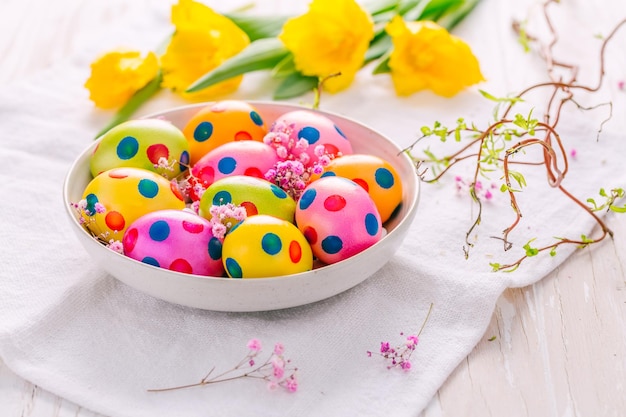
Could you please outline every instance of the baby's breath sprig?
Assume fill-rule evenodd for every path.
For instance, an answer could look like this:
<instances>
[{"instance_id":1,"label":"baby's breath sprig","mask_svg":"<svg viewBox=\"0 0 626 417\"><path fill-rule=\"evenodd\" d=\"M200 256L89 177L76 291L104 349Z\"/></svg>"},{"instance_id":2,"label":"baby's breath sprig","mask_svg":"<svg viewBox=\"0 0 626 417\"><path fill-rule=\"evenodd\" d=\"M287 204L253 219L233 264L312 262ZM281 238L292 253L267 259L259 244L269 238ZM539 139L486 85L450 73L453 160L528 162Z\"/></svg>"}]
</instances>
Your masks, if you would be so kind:
<instances>
[{"instance_id":1,"label":"baby's breath sprig","mask_svg":"<svg viewBox=\"0 0 626 417\"><path fill-rule=\"evenodd\" d=\"M95 218L95 214L101 214L107 211L106 210L105 206L99 202L92 203L88 197L75 203L70 203L71 208L75 211L78 221L83 227L94 239L110 249L123 255L123 245L119 240L111 239L108 231L101 232Z\"/></svg>"},{"instance_id":2,"label":"baby's breath sprig","mask_svg":"<svg viewBox=\"0 0 626 417\"><path fill-rule=\"evenodd\" d=\"M505 252L514 246L508 237L518 226L523 215L517 201L517 195L527 186L522 169L513 169L513 165L540 165L546 168L548 184L571 200L574 205L587 212L599 226L600 234L596 238L583 235L578 238L555 238L554 242L541 247L532 247L533 239L523 245L524 255L511 264L491 263L493 270L514 271L526 259L547 251L554 257L558 247L565 244L572 244L584 247L601 241L613 233L596 213L604 209L619 213L626 212L626 206L618 206L615 202L625 196L623 189L613 189L608 193L602 188L599 195L605 199L605 203L596 203L594 199L588 199L586 204L566 189L562 183L569 169L568 156L576 156L566 152L558 127L559 120L565 105L569 103L581 110L591 110L608 104L609 114L599 127L598 135L607 120L612 117L612 106L610 102L590 107L583 107L575 99L575 92L595 93L602 87L605 73L605 52L607 44L626 23L625 18L615 26L608 36L604 37L600 48L599 77L597 85L582 85L577 80L578 66L557 60L553 55L554 41L543 44L539 38L528 33L525 25L515 21L513 27L525 49L536 46L546 64L549 81L531 85L512 97L498 97L481 90L482 96L496 103L492 121L485 129L458 119L456 128L448 128L437 122L431 127L421 127L421 136L405 150L413 159L422 173L417 173L424 182L436 182L455 165L464 161L474 161L475 167L474 175L467 188L472 200L478 207L472 223L467 231L463 248L466 258L474 244L469 238L481 222L483 200L488 197L479 193L480 177L488 178L495 173L500 174L503 182L499 190L508 194L516 218L505 228L501 238ZM418 142L427 138L434 138L446 143L451 138L461 145L460 149L448 155L437 156L428 148L422 151L423 156L415 156L412 152ZM520 103L524 103L530 93L547 89L549 97L541 118L535 117L532 110L527 113L514 112ZM545 0L543 10L543 16L551 33L551 39L558 39L555 26L551 24L549 6L558 0ZM528 160L518 156L531 147L540 149L543 156L540 160ZM433 174L426 179L426 168Z\"/></svg>"},{"instance_id":3,"label":"baby's breath sprig","mask_svg":"<svg viewBox=\"0 0 626 417\"><path fill-rule=\"evenodd\" d=\"M380 343L380 347L378 352L368 351L366 353L369 358L375 355L381 356L387 363L387 369L399 368L405 371L409 371L412 368L411 357L419 342L419 338L430 316L433 307L433 303L431 303L429 309L420 329L417 334L412 334L407 336L405 341L403 344L392 347L388 341L384 341ZM399 335L404 336L406 335L402 331Z\"/></svg>"},{"instance_id":4,"label":"baby's breath sprig","mask_svg":"<svg viewBox=\"0 0 626 417\"><path fill-rule=\"evenodd\" d=\"M147 392L164 392L203 386L240 379L257 379L265 381L270 390L282 388L289 392L296 392L298 388L297 372L298 368L291 366L291 361L284 356L284 346L281 342L276 343L272 352L263 362L259 363L259 356L261 352L262 346L261 342L257 339L253 338L247 343L248 353L232 368L213 376L215 366L210 370L206 376L196 383L166 388L148 389Z\"/></svg>"}]
</instances>

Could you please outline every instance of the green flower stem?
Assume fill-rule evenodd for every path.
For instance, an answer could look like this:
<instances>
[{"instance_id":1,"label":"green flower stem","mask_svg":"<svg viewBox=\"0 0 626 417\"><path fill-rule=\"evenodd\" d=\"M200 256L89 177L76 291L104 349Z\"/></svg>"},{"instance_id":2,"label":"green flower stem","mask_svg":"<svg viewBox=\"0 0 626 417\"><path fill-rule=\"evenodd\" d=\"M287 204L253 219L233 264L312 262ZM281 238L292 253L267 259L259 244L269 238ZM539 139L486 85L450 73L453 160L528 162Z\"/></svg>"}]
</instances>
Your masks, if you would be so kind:
<instances>
[{"instance_id":1,"label":"green flower stem","mask_svg":"<svg viewBox=\"0 0 626 417\"><path fill-rule=\"evenodd\" d=\"M106 126L98 133L94 139L98 138L119 124L128 120L135 112L142 105L161 90L162 73L160 69L156 76L145 86L134 94L125 105L120 108Z\"/></svg>"}]
</instances>

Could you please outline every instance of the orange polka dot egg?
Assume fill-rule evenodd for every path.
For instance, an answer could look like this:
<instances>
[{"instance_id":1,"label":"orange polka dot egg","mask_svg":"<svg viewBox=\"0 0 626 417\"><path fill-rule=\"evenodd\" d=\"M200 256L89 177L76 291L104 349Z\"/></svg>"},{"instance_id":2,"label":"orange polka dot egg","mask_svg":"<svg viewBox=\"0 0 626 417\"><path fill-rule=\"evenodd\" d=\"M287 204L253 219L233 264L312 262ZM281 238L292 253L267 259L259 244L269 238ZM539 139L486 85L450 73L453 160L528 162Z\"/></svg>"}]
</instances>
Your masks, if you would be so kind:
<instances>
[{"instance_id":1,"label":"orange polka dot egg","mask_svg":"<svg viewBox=\"0 0 626 417\"><path fill-rule=\"evenodd\" d=\"M404 192L399 174L391 163L377 156L354 152L350 137L344 133L341 124L317 111L300 109L267 115L248 102L228 100L195 107L174 123L162 118L134 120L119 125L102 136L89 161L92 178L85 188L79 206L81 224L104 245L119 240L123 255L147 265L193 275L236 278L262 278L299 274L349 259L376 244L387 234L383 224L395 216L401 206ZM212 210L227 205L244 209L245 219L216 219ZM226 224L219 233L215 227L216 222ZM300 164L301 172L293 170L294 164Z\"/></svg>"},{"instance_id":2,"label":"orange polka dot egg","mask_svg":"<svg viewBox=\"0 0 626 417\"><path fill-rule=\"evenodd\" d=\"M201 158L212 150L228 142L249 140L262 141L267 132L265 122L254 106L245 102L236 100L227 100L207 105L196 113L184 127L183 132L188 142L191 156L191 164L195 165Z\"/></svg>"}]
</instances>

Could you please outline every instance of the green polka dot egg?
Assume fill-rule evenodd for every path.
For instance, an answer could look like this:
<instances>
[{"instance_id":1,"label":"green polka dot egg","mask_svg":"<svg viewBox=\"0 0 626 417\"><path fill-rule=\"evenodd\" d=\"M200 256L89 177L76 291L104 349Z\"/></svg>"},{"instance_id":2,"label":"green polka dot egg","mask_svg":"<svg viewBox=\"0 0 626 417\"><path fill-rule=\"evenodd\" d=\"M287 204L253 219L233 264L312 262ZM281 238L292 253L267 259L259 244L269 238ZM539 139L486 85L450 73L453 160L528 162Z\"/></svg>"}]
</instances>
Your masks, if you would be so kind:
<instances>
[{"instance_id":1,"label":"green polka dot egg","mask_svg":"<svg viewBox=\"0 0 626 417\"><path fill-rule=\"evenodd\" d=\"M189 146L182 131L169 122L161 119L141 119L124 122L113 128L103 135L99 144L90 158L90 169L93 177L103 172L114 168L125 167L134 167L153 171L169 179L174 178L189 167Z\"/></svg>"},{"instance_id":2,"label":"green polka dot egg","mask_svg":"<svg viewBox=\"0 0 626 417\"><path fill-rule=\"evenodd\" d=\"M268 215L257 215L247 218L235 226L225 237L222 249L222 258L224 267L229 277L234 278L259 278L295 274L311 270L313 265L313 257L311 249L305 238L295 225L287 221Z\"/></svg>"},{"instance_id":3,"label":"green polka dot egg","mask_svg":"<svg viewBox=\"0 0 626 417\"><path fill-rule=\"evenodd\" d=\"M233 175L214 182L202 195L199 206L199 213L203 218L211 219L210 208L214 205L222 205L231 203L245 208L248 217L259 214L270 215L293 223L295 214L296 204L295 200L282 189L267 180L243 175Z\"/></svg>"},{"instance_id":4,"label":"green polka dot egg","mask_svg":"<svg viewBox=\"0 0 626 417\"><path fill-rule=\"evenodd\" d=\"M111 239L121 241L126 230L135 220L144 215L158 210L171 209L177 209L181 210L186 207L182 196L178 188L163 177L151 171L138 168L116 168L104 172L92 179L85 189L83 195L86 205L82 214L83 223L88 230L97 237L107 241Z\"/></svg>"}]
</instances>

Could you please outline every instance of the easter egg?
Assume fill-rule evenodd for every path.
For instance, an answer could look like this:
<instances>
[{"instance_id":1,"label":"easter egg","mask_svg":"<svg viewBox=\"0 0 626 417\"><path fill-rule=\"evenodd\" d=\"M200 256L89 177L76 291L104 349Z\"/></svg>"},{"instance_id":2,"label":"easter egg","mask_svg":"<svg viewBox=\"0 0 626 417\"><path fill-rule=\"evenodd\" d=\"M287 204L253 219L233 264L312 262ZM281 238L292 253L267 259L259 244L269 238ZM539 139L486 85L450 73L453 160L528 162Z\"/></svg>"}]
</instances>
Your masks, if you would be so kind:
<instances>
[{"instance_id":1,"label":"easter egg","mask_svg":"<svg viewBox=\"0 0 626 417\"><path fill-rule=\"evenodd\" d=\"M323 146L322 153L332 158L343 155L351 154L353 152L351 144L348 139L339 127L330 119L320 113L314 111L304 110L295 110L282 115L274 121L266 138L265 143L275 141L281 137L275 135L286 135L293 143L301 139L305 139L309 145L304 152L308 155L308 161L301 161L308 167L313 166L319 159L320 155L316 154L316 147Z\"/></svg>"},{"instance_id":2,"label":"easter egg","mask_svg":"<svg viewBox=\"0 0 626 417\"><path fill-rule=\"evenodd\" d=\"M110 239L121 240L128 226L141 216L153 211L165 209L183 209L185 205L181 194L176 185L154 172L138 168L117 168L103 172L92 179L85 189L82 197L85 203L85 207L82 211L82 222L95 236L108 242Z\"/></svg>"},{"instance_id":3,"label":"easter egg","mask_svg":"<svg viewBox=\"0 0 626 417\"><path fill-rule=\"evenodd\" d=\"M159 210L144 215L135 220L128 228L124 234L122 241L125 255L147 264L179 272L199 275L214 276L223 276L224 271L221 257L222 249L222 241L213 235L211 222L189 211L181 210Z\"/></svg>"},{"instance_id":4,"label":"easter egg","mask_svg":"<svg viewBox=\"0 0 626 417\"><path fill-rule=\"evenodd\" d=\"M375 203L383 223L387 221L398 207L402 201L402 186L399 175L391 164L381 158L373 155L359 154L353 154L332 160L326 167L320 177L335 176L344 177L350 179L358 184L367 191L370 196ZM312 176L312 181L316 180L320 175Z\"/></svg>"},{"instance_id":5,"label":"easter egg","mask_svg":"<svg viewBox=\"0 0 626 417\"><path fill-rule=\"evenodd\" d=\"M310 183L305 190L298 202L295 217L297 226L304 235L311 246L314 255L321 261L327 264L335 263L354 255L373 245L382 238L382 226L381 219L375 204L366 191L356 183L343 177L329 176Z\"/></svg>"},{"instance_id":6,"label":"easter egg","mask_svg":"<svg viewBox=\"0 0 626 417\"><path fill-rule=\"evenodd\" d=\"M189 147L186 139L182 132L170 122L159 119L143 119L124 122L111 129L102 136L99 144L90 158L90 170L94 177L107 170L120 167L132 167L141 168L155 172L171 180L189 167Z\"/></svg>"},{"instance_id":7,"label":"easter egg","mask_svg":"<svg viewBox=\"0 0 626 417\"><path fill-rule=\"evenodd\" d=\"M313 258L311 248L302 234L295 225L287 221L266 215L256 215L245 219L230 230L224 238L222 256L224 267L229 277L234 278L254 278L278 276L300 273L312 270Z\"/></svg>"},{"instance_id":8,"label":"easter egg","mask_svg":"<svg viewBox=\"0 0 626 417\"><path fill-rule=\"evenodd\" d=\"M262 142L252 141L238 141L224 144L214 149L202 157L193 167L190 174L205 188L209 187L214 182L225 177L235 175L244 175L264 179L265 173L273 167L279 160L275 150L270 146Z\"/></svg>"},{"instance_id":9,"label":"easter egg","mask_svg":"<svg viewBox=\"0 0 626 417\"><path fill-rule=\"evenodd\" d=\"M248 216L260 214L270 215L293 223L296 204L295 200L283 190L269 181L249 176L237 175L223 178L213 183L202 195L199 205L199 214L207 219L211 219L210 209L212 205L221 205L230 203L235 205L244 207Z\"/></svg>"},{"instance_id":10,"label":"easter egg","mask_svg":"<svg viewBox=\"0 0 626 417\"><path fill-rule=\"evenodd\" d=\"M225 143L234 141L251 140L262 141L267 131L264 121L260 115L253 106L245 102L236 100L226 100L207 105L192 117L184 128L183 132L189 144L191 165L197 164L198 160L212 150Z\"/></svg>"}]
</instances>

